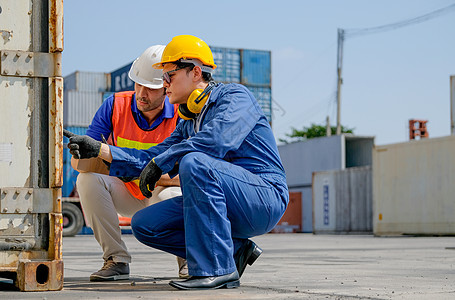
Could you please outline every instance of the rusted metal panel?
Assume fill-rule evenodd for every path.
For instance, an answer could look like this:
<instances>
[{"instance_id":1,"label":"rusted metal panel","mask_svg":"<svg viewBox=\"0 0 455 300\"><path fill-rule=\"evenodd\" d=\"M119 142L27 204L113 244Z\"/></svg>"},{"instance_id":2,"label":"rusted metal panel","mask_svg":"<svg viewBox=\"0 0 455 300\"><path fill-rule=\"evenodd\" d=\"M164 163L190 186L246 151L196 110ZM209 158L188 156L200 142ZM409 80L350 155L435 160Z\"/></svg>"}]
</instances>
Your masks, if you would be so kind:
<instances>
[{"instance_id":1,"label":"rusted metal panel","mask_svg":"<svg viewBox=\"0 0 455 300\"><path fill-rule=\"evenodd\" d=\"M30 122L32 114L32 108L29 99L31 88L31 80L24 78L17 78L0 76L0 128L8 128L8 130L2 130L0 141L0 148L4 149L3 155L0 155L0 174L8 174L8 176L0 176L0 187L19 187L28 185L30 174L31 155Z\"/></svg>"},{"instance_id":2,"label":"rusted metal panel","mask_svg":"<svg viewBox=\"0 0 455 300\"><path fill-rule=\"evenodd\" d=\"M49 156L53 159L50 159L49 171L50 177L50 187L61 187L63 183L63 80L61 77L58 77L50 79L49 94L49 112L50 110L49 119Z\"/></svg>"},{"instance_id":3,"label":"rusted metal panel","mask_svg":"<svg viewBox=\"0 0 455 300\"><path fill-rule=\"evenodd\" d=\"M33 204L33 189L29 188L0 188L0 211L4 213L11 213L16 212L14 213L32 212Z\"/></svg>"},{"instance_id":4,"label":"rusted metal panel","mask_svg":"<svg viewBox=\"0 0 455 300\"><path fill-rule=\"evenodd\" d=\"M51 220L52 228L54 229L52 233L51 231L50 241L50 245L53 245L52 250L50 247L49 251L50 253L49 258L56 260L61 260L62 258L62 241L63 221L63 217L61 213L54 213L52 214L51 215Z\"/></svg>"},{"instance_id":5,"label":"rusted metal panel","mask_svg":"<svg viewBox=\"0 0 455 300\"><path fill-rule=\"evenodd\" d=\"M2 263L0 266L0 277L2 277L2 272L16 272L19 265L19 261L28 260L36 260L34 261L47 260L48 258L48 252L43 250L39 251L29 251L25 250L21 251L10 250L6 251L0 251L0 260ZM4 277L9 278L8 275Z\"/></svg>"},{"instance_id":6,"label":"rusted metal panel","mask_svg":"<svg viewBox=\"0 0 455 300\"><path fill-rule=\"evenodd\" d=\"M31 15L33 5L31 0L2 0L1 5L2 9L0 21L0 49L5 50L7 49L29 51L31 48L32 40L31 31L32 13Z\"/></svg>"},{"instance_id":7,"label":"rusted metal panel","mask_svg":"<svg viewBox=\"0 0 455 300\"><path fill-rule=\"evenodd\" d=\"M54 260L50 261L20 261L15 283L18 288L23 291L36 291L57 290L61 290L63 287L63 260Z\"/></svg>"},{"instance_id":8,"label":"rusted metal panel","mask_svg":"<svg viewBox=\"0 0 455 300\"><path fill-rule=\"evenodd\" d=\"M420 234L427 234L436 235L455 234L455 203L454 199L455 191L455 136L446 136L448 137L426 139L376 147L373 153L373 230L375 235Z\"/></svg>"},{"instance_id":9,"label":"rusted metal panel","mask_svg":"<svg viewBox=\"0 0 455 300\"><path fill-rule=\"evenodd\" d=\"M0 67L0 74L5 75L19 77L48 77L61 76L61 67L57 67L61 61L61 53L46 53L10 50L2 50L0 53L1 60Z\"/></svg>"},{"instance_id":10,"label":"rusted metal panel","mask_svg":"<svg viewBox=\"0 0 455 300\"><path fill-rule=\"evenodd\" d=\"M59 52L63 51L63 0L49 0L49 52L53 53L55 52Z\"/></svg>"},{"instance_id":11,"label":"rusted metal panel","mask_svg":"<svg viewBox=\"0 0 455 300\"><path fill-rule=\"evenodd\" d=\"M1 10L0 26L4 44L0 43L1 73L0 80L0 126L8 129L0 133L0 173L6 176L0 176L0 277L12 278L16 286L23 291L60 290L63 284L63 265L61 252L62 238L61 194L62 176L62 163L63 83L61 76L61 52L63 48L63 0L0 0Z\"/></svg>"}]
</instances>

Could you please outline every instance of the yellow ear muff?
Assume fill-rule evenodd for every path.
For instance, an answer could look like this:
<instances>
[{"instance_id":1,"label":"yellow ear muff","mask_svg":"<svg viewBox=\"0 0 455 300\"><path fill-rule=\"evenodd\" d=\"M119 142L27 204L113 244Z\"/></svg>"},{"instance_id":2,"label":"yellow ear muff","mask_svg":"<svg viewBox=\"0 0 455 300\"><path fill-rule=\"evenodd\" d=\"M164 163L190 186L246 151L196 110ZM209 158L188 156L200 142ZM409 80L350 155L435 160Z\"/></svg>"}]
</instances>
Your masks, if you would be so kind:
<instances>
[{"instance_id":1,"label":"yellow ear muff","mask_svg":"<svg viewBox=\"0 0 455 300\"><path fill-rule=\"evenodd\" d=\"M204 89L197 89L192 92L189 97L186 104L180 104L178 111L180 118L186 120L190 120L196 118L197 114L201 112L201 111L208 99L211 91L215 87L216 83L211 81L208 86Z\"/></svg>"},{"instance_id":2,"label":"yellow ear muff","mask_svg":"<svg viewBox=\"0 0 455 300\"><path fill-rule=\"evenodd\" d=\"M186 120L190 120L196 117L196 114L193 113L189 111L187 105L185 104L180 104L178 109L178 113L181 119Z\"/></svg>"},{"instance_id":3,"label":"yellow ear muff","mask_svg":"<svg viewBox=\"0 0 455 300\"><path fill-rule=\"evenodd\" d=\"M190 95L187 101L187 106L189 111L196 114L201 112L202 109L208 99L208 93L205 93L207 94L201 96L201 95L204 91L204 89L195 89Z\"/></svg>"}]
</instances>

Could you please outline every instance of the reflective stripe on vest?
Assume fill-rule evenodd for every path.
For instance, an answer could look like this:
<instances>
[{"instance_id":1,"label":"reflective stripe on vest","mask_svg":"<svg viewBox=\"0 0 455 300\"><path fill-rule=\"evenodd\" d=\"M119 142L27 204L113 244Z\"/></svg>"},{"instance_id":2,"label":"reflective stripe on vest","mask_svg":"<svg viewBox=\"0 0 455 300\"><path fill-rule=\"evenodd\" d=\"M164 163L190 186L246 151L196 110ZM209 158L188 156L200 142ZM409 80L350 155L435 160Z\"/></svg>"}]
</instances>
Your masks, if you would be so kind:
<instances>
[{"instance_id":1,"label":"reflective stripe on vest","mask_svg":"<svg viewBox=\"0 0 455 300\"><path fill-rule=\"evenodd\" d=\"M160 143L169 136L175 129L178 117L178 113L177 112L178 106L174 104L174 115L172 119L165 118L157 127L152 130L142 130L137 124L132 114L131 107L133 99L134 91L127 92L115 93L112 117L113 133L113 141L115 146L139 149L147 149ZM141 200L145 199L139 188L139 180L135 180L124 184L134 197Z\"/></svg>"}]
</instances>

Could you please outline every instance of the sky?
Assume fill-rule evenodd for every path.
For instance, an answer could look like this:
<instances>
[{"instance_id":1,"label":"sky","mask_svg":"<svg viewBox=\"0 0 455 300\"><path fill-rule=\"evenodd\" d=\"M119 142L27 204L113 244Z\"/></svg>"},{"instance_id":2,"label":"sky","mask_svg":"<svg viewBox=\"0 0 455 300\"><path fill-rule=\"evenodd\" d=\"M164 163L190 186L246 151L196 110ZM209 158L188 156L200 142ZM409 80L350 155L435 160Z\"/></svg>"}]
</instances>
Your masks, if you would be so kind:
<instances>
[{"instance_id":1,"label":"sky","mask_svg":"<svg viewBox=\"0 0 455 300\"><path fill-rule=\"evenodd\" d=\"M272 127L277 141L295 128L300 130L313 124L324 125L329 115L331 125L336 125L337 47L337 28L348 30L370 28L408 20L454 4L455 0L293 0L207 1L93 0L64 0L64 31L63 76L78 71L111 72L131 62L150 46L156 44L167 44L175 35L190 34L202 38L208 45L220 47L267 50L272 52L272 89L273 111ZM344 45L341 96L341 125L353 129L357 136L374 136L376 145L399 143L409 141L408 119L426 119L430 138L450 135L450 76L455 74L455 8L439 16L420 23L382 32L346 38Z\"/></svg>"}]
</instances>

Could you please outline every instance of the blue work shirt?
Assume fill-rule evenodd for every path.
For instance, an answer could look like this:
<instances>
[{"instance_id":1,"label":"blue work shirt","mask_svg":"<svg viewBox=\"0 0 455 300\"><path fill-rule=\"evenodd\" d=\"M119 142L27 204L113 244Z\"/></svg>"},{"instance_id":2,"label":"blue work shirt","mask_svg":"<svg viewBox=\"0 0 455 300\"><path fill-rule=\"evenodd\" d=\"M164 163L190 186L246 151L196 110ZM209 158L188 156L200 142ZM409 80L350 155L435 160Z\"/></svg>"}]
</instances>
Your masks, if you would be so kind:
<instances>
[{"instance_id":1,"label":"blue work shirt","mask_svg":"<svg viewBox=\"0 0 455 300\"><path fill-rule=\"evenodd\" d=\"M202 152L217 158L230 162L258 175L273 173L280 183L285 185L285 174L271 128L257 101L247 88L238 84L218 84L212 91L209 99L196 120L182 121L171 135L161 143L147 150L126 149L110 146L113 159L110 169L110 176L139 176L142 170L152 158L164 174L171 171L184 155L191 152Z\"/></svg>"},{"instance_id":2,"label":"blue work shirt","mask_svg":"<svg viewBox=\"0 0 455 300\"><path fill-rule=\"evenodd\" d=\"M87 135L101 142L101 133L107 139L113 131L112 117L114 102L114 95L111 95L105 100L96 113L92 121L87 130L86 135ZM166 95L165 99L163 112L157 117L150 126L148 122L141 111L137 108L136 99L136 94L133 94L131 105L131 109L134 119L139 127L144 130L152 130L158 126L165 118L174 118L174 105L170 104L168 97Z\"/></svg>"}]
</instances>

